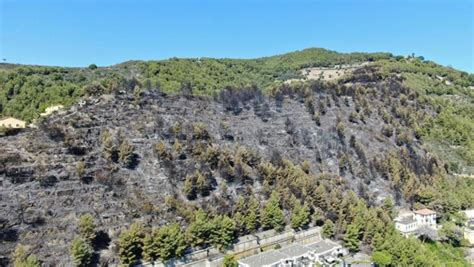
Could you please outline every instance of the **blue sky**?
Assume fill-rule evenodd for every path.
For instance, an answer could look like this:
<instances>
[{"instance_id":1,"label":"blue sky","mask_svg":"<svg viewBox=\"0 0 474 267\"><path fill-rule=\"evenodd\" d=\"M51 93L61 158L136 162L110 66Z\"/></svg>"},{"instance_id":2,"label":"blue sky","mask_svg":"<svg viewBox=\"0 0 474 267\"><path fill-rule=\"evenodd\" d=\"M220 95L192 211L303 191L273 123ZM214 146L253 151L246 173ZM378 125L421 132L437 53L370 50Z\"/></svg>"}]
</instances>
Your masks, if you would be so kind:
<instances>
[{"instance_id":1,"label":"blue sky","mask_svg":"<svg viewBox=\"0 0 474 267\"><path fill-rule=\"evenodd\" d=\"M147 60L174 57L233 57L246 58L266 56L312 47L321 47L342 52L361 51L385 51L403 55L414 53L439 63L474 73L473 0L423 0L403 1L388 0L336 1L282 0L277 1L251 0L236 1L232 0L147 1L143 0L94 1L90 0L56 0L44 1L0 0L0 58L15 63L72 66L86 66L92 63L100 65L110 65L129 60Z\"/></svg>"}]
</instances>

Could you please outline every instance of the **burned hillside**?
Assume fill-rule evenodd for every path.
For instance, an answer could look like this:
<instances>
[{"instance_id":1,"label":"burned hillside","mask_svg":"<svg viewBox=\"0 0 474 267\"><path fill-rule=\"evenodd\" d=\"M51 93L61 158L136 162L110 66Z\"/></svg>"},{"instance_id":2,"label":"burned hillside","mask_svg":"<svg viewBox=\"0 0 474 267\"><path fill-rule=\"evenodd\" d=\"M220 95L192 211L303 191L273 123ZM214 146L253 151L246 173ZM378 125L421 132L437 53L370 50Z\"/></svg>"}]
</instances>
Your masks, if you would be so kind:
<instances>
[{"instance_id":1,"label":"burned hillside","mask_svg":"<svg viewBox=\"0 0 474 267\"><path fill-rule=\"evenodd\" d=\"M34 252L48 265L63 265L69 263L68 251L80 214L91 213L97 220L103 243L100 257L103 262L117 262L115 241L120 229L137 219L154 226L174 221L186 226L196 208L202 208L212 214L233 214L240 198L254 197L264 204L274 190L281 192L283 207L287 216L295 198L309 205L312 211L318 211L322 217L337 221L339 203L344 192L352 190L371 205L379 204L389 195L402 207L421 203L439 211L450 207L441 200L433 202L434 186L446 179L447 166L424 147L419 123L438 112L422 101L417 92L404 87L399 75L383 75L376 67L368 66L356 70L353 74L333 82L316 81L277 85L269 94L264 94L255 86L239 88L227 87L213 97L185 95L168 95L152 88L137 90L123 88L108 94L85 98L62 113L38 121L38 129L29 129L16 135L0 138L1 207L0 212L0 250L6 261L17 243L30 244Z\"/></svg>"}]
</instances>

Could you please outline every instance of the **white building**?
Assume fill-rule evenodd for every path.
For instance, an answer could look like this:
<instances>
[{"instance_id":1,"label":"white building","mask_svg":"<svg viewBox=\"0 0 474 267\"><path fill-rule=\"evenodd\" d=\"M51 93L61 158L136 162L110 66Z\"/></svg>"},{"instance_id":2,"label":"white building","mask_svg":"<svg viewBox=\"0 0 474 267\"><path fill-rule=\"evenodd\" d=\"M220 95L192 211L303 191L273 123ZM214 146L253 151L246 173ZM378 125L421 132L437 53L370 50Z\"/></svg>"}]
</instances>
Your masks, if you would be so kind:
<instances>
[{"instance_id":1,"label":"white building","mask_svg":"<svg viewBox=\"0 0 474 267\"><path fill-rule=\"evenodd\" d=\"M422 226L428 226L432 228L436 228L436 212L429 209L422 209L420 210L414 211L415 217L415 219L419 227Z\"/></svg>"},{"instance_id":2,"label":"white building","mask_svg":"<svg viewBox=\"0 0 474 267\"><path fill-rule=\"evenodd\" d=\"M309 266L313 266L313 263L317 262L324 265L333 264L337 260L334 258L347 254L347 250L343 249L343 247L337 243L327 239L325 240L321 240L311 244L306 245L302 245L294 243L277 250L269 251L238 260L239 267L290 267Z\"/></svg>"},{"instance_id":3,"label":"white building","mask_svg":"<svg viewBox=\"0 0 474 267\"><path fill-rule=\"evenodd\" d=\"M25 128L26 126L26 122L12 117L8 117L4 118L0 118L0 128L18 129Z\"/></svg>"},{"instance_id":4,"label":"white building","mask_svg":"<svg viewBox=\"0 0 474 267\"><path fill-rule=\"evenodd\" d=\"M405 213L401 215L395 219L395 228L404 234L409 234L416 233L420 228L424 227L428 227L437 230L436 217L436 212L429 209L422 209L411 212Z\"/></svg>"},{"instance_id":5,"label":"white building","mask_svg":"<svg viewBox=\"0 0 474 267\"><path fill-rule=\"evenodd\" d=\"M466 224L464 228L464 238L469 241L470 244L474 245L474 209L470 209L472 210L467 210L463 211L465 214L467 219Z\"/></svg>"},{"instance_id":6,"label":"white building","mask_svg":"<svg viewBox=\"0 0 474 267\"><path fill-rule=\"evenodd\" d=\"M45 110L45 112L40 114L40 116L46 116L50 115L55 112L62 110L65 107L62 105L52 105L54 106L47 107Z\"/></svg>"}]
</instances>

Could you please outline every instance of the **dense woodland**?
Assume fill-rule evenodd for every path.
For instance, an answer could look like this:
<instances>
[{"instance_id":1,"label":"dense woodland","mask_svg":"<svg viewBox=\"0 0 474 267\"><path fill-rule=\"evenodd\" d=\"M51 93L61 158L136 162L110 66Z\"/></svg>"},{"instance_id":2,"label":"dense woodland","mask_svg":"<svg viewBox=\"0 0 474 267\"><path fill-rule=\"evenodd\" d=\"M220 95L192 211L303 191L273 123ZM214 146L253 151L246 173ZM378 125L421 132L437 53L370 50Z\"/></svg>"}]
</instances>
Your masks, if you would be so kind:
<instances>
[{"instance_id":1,"label":"dense woodland","mask_svg":"<svg viewBox=\"0 0 474 267\"><path fill-rule=\"evenodd\" d=\"M232 117L250 105L264 123L269 115L268 101L283 105L284 99L291 99L304 105L314 124L320 126L328 111L333 111L333 107L346 107L352 111L337 113L331 127L337 142L336 152L338 171L334 173L324 171L324 160L318 156L315 165L307 161L294 162L276 152L268 157L243 144L229 146L218 144L206 124L176 121L160 135L164 137L153 145L154 154L167 170L167 176L183 182L177 184L175 194L166 198L166 214L172 214L176 220L153 227L138 221L123 229L115 242L121 263L130 265L139 261L168 260L184 255L187 251L212 246L224 251L240 236L268 229L283 230L286 225L298 230L314 225L321 226L325 237L341 240L351 252L366 251L372 252L374 261L382 265L405 266L467 266L461 247L467 246L460 231L463 221L460 210L474 207L474 179L462 176L474 172L474 89L474 76L418 58L395 57L385 53L368 54L360 53L342 54L321 49L310 49L278 56L251 60L217 59L170 59L165 61L129 62L108 68L75 69L25 66L3 68L0 72L0 112L30 121L37 118L39 113L51 104L71 105L82 97L130 91L136 106L146 101L146 93L175 93L191 98L198 96L219 103ZM428 207L440 213L439 223L443 225L438 237L404 238L394 228L395 206L403 203L412 208ZM82 215L77 226L77 235L70 246L71 257L77 266L85 266L95 261L103 239L98 233L94 216ZM101 159L114 168L134 169L137 162L131 142L116 131L104 129L100 137ZM333 82L303 80L288 85L284 80L301 77L300 69L310 67L361 63L371 61L368 66ZM352 130L372 121L379 122L377 139L395 143L376 157ZM18 245L12 257L16 266L39 266L39 260L26 246ZM391 191L383 200L375 198L367 189L379 176L388 183ZM283 127L294 145L305 140L289 117ZM183 173L183 159L191 160L194 167ZM76 168L79 178L88 167L78 162ZM235 199L229 188L236 185L242 190ZM140 208L146 212L155 212L153 205L145 203ZM363 181L354 188L349 179L359 179ZM228 256L228 265L232 267L232 257ZM221 128L226 139L226 125Z\"/></svg>"}]
</instances>

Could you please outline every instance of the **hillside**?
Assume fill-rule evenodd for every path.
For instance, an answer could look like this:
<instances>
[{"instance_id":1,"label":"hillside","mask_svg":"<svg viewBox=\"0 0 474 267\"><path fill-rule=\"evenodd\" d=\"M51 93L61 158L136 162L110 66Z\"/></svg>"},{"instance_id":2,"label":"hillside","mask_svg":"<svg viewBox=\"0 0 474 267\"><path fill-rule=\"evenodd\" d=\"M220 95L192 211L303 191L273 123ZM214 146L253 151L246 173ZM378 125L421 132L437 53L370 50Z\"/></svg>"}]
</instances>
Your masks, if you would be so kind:
<instances>
[{"instance_id":1,"label":"hillside","mask_svg":"<svg viewBox=\"0 0 474 267\"><path fill-rule=\"evenodd\" d=\"M0 249L5 265L17 244L28 244L32 253L48 266L71 264L69 249L74 237L79 234L78 224L80 215L91 214L98 228L94 248L101 263L117 263L125 254L122 241L125 227L139 220L145 227L136 235L142 237L153 228L175 221L186 233L185 249L200 248L210 244L225 247L238 235L289 225L300 229L309 223L326 227L333 225L327 236L346 240L348 233L356 231L354 243L362 249L387 251L394 257L404 257L408 266L421 262L407 250L400 253L389 245L395 241L428 256L433 265L464 260L431 251L418 240L402 241L393 228L391 198L398 207L428 207L442 214L441 221L448 221L461 209L474 207L474 180L456 174L474 173L474 80L474 76L416 58L405 59L385 53L367 54L359 53L343 54L320 49L309 49L279 56L250 60L224 59L175 59L147 62L128 62L111 67L79 69L21 66L3 68L0 72L0 112L33 121L46 106L59 103L67 105L66 111L36 121L38 127L0 138L0 179L2 185L0 219ZM331 67L369 62L331 81L305 79L302 69L312 67ZM230 240L211 236L224 229L222 225L209 233L200 228L206 218L220 226L219 221L234 221ZM456 237L446 235L439 251L455 245ZM212 237L202 241L206 233ZM207 213L204 220L201 209Z\"/></svg>"}]
</instances>

